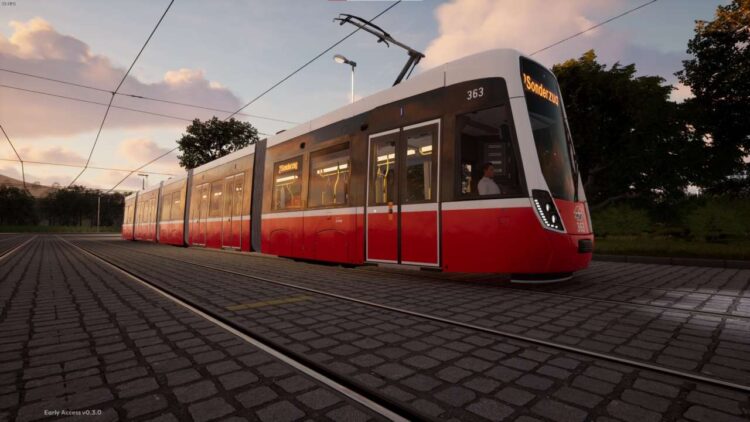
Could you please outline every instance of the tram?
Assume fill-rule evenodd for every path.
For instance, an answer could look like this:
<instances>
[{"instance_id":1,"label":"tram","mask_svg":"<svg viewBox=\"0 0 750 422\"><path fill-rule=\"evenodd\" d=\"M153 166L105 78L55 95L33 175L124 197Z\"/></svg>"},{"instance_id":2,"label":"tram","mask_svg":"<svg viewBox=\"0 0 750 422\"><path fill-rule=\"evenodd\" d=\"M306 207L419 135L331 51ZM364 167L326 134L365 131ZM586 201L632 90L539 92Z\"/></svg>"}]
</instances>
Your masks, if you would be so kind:
<instances>
[{"instance_id":1,"label":"tram","mask_svg":"<svg viewBox=\"0 0 750 422\"><path fill-rule=\"evenodd\" d=\"M516 279L561 279L589 266L594 242L590 216L558 85L552 72L513 49L484 51L429 70L395 86L191 170L187 174L126 198L122 238L180 245L252 251L299 259L357 265L370 263L414 266L445 271L513 274Z\"/></svg>"}]
</instances>

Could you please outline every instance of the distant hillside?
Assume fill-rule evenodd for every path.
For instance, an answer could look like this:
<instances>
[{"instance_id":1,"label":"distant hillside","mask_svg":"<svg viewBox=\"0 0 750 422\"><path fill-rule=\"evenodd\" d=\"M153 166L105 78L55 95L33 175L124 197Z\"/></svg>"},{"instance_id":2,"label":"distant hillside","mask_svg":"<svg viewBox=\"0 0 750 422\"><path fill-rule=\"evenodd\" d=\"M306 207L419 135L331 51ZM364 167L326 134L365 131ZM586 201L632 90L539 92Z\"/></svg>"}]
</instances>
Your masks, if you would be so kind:
<instances>
[{"instance_id":1,"label":"distant hillside","mask_svg":"<svg viewBox=\"0 0 750 422\"><path fill-rule=\"evenodd\" d=\"M27 182L26 186L31 194L35 197L39 198L44 197L57 188ZM10 186L14 187L23 188L23 182L19 180L6 176L0 174L0 186Z\"/></svg>"}]
</instances>

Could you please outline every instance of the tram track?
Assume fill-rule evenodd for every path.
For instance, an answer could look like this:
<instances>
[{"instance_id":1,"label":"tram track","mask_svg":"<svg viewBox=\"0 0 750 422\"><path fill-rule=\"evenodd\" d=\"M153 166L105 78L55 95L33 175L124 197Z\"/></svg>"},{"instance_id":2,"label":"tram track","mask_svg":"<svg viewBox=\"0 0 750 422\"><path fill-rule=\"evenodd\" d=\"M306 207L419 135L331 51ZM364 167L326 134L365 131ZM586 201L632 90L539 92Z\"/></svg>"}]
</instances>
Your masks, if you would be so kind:
<instances>
[{"instance_id":1,"label":"tram track","mask_svg":"<svg viewBox=\"0 0 750 422\"><path fill-rule=\"evenodd\" d=\"M132 248L108 244L108 246L148 255L183 263L206 269L220 272L267 283L362 305L444 324L483 333L521 341L535 345L542 346L626 365L637 368L674 376L687 380L704 383L750 393L750 384L743 384L719 378L707 376L693 371L687 371L656 364L650 362L609 354L525 335L442 317L399 307L356 298L340 294L256 275L252 275L214 265L209 265L178 258L152 254L142 251L136 251ZM83 247L75 246L105 261L109 261ZM684 310L671 308L670 310L679 311ZM720 314L726 318L731 316ZM626 303L637 306L638 304Z\"/></svg>"},{"instance_id":2,"label":"tram track","mask_svg":"<svg viewBox=\"0 0 750 422\"><path fill-rule=\"evenodd\" d=\"M0 261L1 261L9 257L17 251L21 249L35 239L38 236L32 236L25 241L21 243L16 245L12 245L8 247L0 246ZM12 239L23 238L25 236L17 236ZM7 238L2 240L8 240Z\"/></svg>"},{"instance_id":3,"label":"tram track","mask_svg":"<svg viewBox=\"0 0 750 422\"><path fill-rule=\"evenodd\" d=\"M59 240L71 246L86 256L99 262L176 304L188 310L286 364L318 381L359 404L375 412L389 420L397 422L404 422L412 420L426 420L430 418L356 382L345 378L308 359L302 355L273 342L262 336L250 332L242 326L191 300L176 292L165 289L153 282L96 253L58 236Z\"/></svg>"},{"instance_id":4,"label":"tram track","mask_svg":"<svg viewBox=\"0 0 750 422\"><path fill-rule=\"evenodd\" d=\"M662 309L670 311L685 312L696 314L700 314L725 318L731 318L750 321L750 315L742 315L730 314L713 311L690 309L686 307L678 307L645 303L640 303L622 300L595 298L564 293L541 291L535 287L516 287L497 284L498 288L508 290L523 292L529 292L550 297L563 297L573 299L635 307L646 307ZM410 277L433 280L443 282L448 281L457 282L461 282L462 280L451 279L447 278L441 278L419 273L415 274L406 273L399 271L392 271L377 269L358 268L357 271L366 271L372 273L386 273L397 274L406 277ZM490 281L496 281L492 279L479 279L475 281L489 282ZM743 297L737 297L738 299Z\"/></svg>"}]
</instances>

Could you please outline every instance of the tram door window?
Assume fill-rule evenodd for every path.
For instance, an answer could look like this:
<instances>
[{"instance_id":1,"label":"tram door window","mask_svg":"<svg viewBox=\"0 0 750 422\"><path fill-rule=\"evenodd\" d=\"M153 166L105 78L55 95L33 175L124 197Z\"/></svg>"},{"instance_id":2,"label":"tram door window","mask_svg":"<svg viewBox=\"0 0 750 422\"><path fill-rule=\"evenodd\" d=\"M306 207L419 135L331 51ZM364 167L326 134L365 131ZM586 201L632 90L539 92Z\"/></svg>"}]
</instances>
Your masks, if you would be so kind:
<instances>
[{"instance_id":1,"label":"tram door window","mask_svg":"<svg viewBox=\"0 0 750 422\"><path fill-rule=\"evenodd\" d=\"M273 210L283 210L300 209L302 206L302 199L301 195L302 187L302 157L298 157L294 159L276 163L274 167Z\"/></svg>"},{"instance_id":2,"label":"tram door window","mask_svg":"<svg viewBox=\"0 0 750 422\"><path fill-rule=\"evenodd\" d=\"M310 159L310 178L308 198L308 207L312 208L319 207L330 207L348 205L350 169L350 159L349 142L323 150L312 153Z\"/></svg>"},{"instance_id":3,"label":"tram door window","mask_svg":"<svg viewBox=\"0 0 750 422\"><path fill-rule=\"evenodd\" d=\"M196 186L192 197L195 198L195 202L191 201L196 204L195 215L191 217L194 219L192 232L193 234L193 244L202 245L206 245L206 228L209 205L209 184L206 183Z\"/></svg>"},{"instance_id":4,"label":"tram door window","mask_svg":"<svg viewBox=\"0 0 750 422\"><path fill-rule=\"evenodd\" d=\"M236 175L230 176L225 178L224 190L225 194L224 205L224 210L222 222L222 247L240 248L241 238L241 224L244 176L244 172Z\"/></svg>"},{"instance_id":5,"label":"tram door window","mask_svg":"<svg viewBox=\"0 0 750 422\"><path fill-rule=\"evenodd\" d=\"M433 266L439 265L439 217L437 199L438 162L440 122L435 120L371 136L369 149L368 201L366 213L366 257L368 261L381 262L392 262L416 265Z\"/></svg>"},{"instance_id":6,"label":"tram door window","mask_svg":"<svg viewBox=\"0 0 750 422\"><path fill-rule=\"evenodd\" d=\"M507 104L483 110L467 113L456 117L456 125L459 142L460 167L458 172L460 197L468 199L492 198L518 195L520 191L520 184L518 172L518 165L510 130L510 117Z\"/></svg>"}]
</instances>

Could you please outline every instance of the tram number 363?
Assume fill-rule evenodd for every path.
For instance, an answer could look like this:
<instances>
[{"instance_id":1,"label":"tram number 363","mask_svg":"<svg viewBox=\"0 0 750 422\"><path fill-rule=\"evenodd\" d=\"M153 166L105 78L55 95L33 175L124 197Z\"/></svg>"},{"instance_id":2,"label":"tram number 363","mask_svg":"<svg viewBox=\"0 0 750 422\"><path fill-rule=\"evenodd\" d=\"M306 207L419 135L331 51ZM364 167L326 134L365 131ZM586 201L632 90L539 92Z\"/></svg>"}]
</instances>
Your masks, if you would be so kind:
<instances>
[{"instance_id":1,"label":"tram number 363","mask_svg":"<svg viewBox=\"0 0 750 422\"><path fill-rule=\"evenodd\" d=\"M471 100L483 97L484 93L484 88L482 87L481 87L473 89L467 91L467 96L466 100L470 101Z\"/></svg>"}]
</instances>

